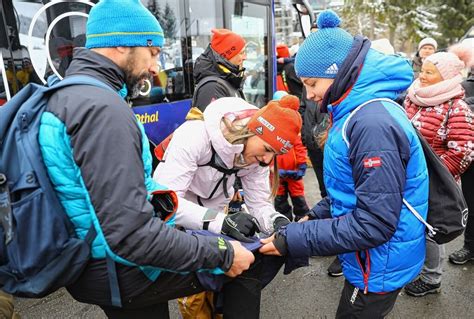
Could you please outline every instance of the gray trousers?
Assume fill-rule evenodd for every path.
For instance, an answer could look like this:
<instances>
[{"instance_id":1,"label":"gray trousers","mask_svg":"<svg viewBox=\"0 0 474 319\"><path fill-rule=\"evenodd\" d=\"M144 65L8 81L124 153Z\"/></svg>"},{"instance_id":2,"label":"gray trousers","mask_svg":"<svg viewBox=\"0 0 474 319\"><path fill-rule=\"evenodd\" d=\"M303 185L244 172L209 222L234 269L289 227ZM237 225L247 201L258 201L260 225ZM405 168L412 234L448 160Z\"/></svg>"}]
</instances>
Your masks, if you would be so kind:
<instances>
[{"instance_id":1,"label":"gray trousers","mask_svg":"<svg viewBox=\"0 0 474 319\"><path fill-rule=\"evenodd\" d=\"M445 257L445 245L439 245L433 240L427 236L426 239L426 255L423 269L420 276L423 281L430 284L437 284L441 283L442 267L443 261Z\"/></svg>"}]
</instances>

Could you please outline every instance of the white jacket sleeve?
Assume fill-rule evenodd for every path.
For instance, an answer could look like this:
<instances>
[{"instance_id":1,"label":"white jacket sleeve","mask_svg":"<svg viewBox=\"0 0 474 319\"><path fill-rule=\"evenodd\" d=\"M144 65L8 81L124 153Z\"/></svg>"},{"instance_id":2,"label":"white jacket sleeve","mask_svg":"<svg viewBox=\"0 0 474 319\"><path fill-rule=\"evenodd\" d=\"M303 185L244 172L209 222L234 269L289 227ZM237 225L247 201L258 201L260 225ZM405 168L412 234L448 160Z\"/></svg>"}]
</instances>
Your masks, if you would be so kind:
<instances>
[{"instance_id":1,"label":"white jacket sleeve","mask_svg":"<svg viewBox=\"0 0 474 319\"><path fill-rule=\"evenodd\" d=\"M207 217L206 213L209 209L194 203L184 198L190 186L198 168L198 161L202 154L208 146L202 134L196 133L199 129L197 123L187 122L188 129L180 129L176 130L171 141L166 150L164 157L164 162L160 163L154 172L153 179L162 185L170 189L175 191L178 196L178 206L175 218L175 223L189 229L202 229L205 215ZM220 233L225 215L223 212L219 212L210 223L208 230L215 233Z\"/></svg>"},{"instance_id":2,"label":"white jacket sleeve","mask_svg":"<svg viewBox=\"0 0 474 319\"><path fill-rule=\"evenodd\" d=\"M204 218L206 216L206 212L210 209L201 206L192 202L181 197L178 197L178 206L177 211L175 217L175 223L178 225L184 226L185 228L194 230L203 228ZM226 215L222 212L217 212L217 215L212 216L212 220L209 224L208 230L214 233L218 234L221 232L223 221Z\"/></svg>"},{"instance_id":3,"label":"white jacket sleeve","mask_svg":"<svg viewBox=\"0 0 474 319\"><path fill-rule=\"evenodd\" d=\"M269 235L274 232L273 224L276 218L280 217L287 218L275 210L270 198L271 193L270 191L269 168L257 166L256 167L245 171L241 176L242 185L244 192L245 202L248 207L251 214L256 217L261 227L261 231L266 234Z\"/></svg>"}]
</instances>

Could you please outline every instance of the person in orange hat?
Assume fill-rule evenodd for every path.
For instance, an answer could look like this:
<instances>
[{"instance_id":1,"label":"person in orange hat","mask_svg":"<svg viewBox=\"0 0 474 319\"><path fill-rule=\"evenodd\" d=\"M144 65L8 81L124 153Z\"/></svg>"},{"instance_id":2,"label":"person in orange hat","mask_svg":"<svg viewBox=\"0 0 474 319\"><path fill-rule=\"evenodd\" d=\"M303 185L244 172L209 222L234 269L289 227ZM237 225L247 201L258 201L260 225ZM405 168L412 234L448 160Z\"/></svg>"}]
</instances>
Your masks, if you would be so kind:
<instances>
[{"instance_id":1,"label":"person in orange hat","mask_svg":"<svg viewBox=\"0 0 474 319\"><path fill-rule=\"evenodd\" d=\"M277 63L277 72L276 85L277 91L282 91L289 92L288 84L287 83L285 73L283 69L285 64L283 63ZM276 47L276 53L277 59L283 58L281 59L289 58L290 56L289 50L287 46L284 44L278 44Z\"/></svg>"},{"instance_id":2,"label":"person in orange hat","mask_svg":"<svg viewBox=\"0 0 474 319\"><path fill-rule=\"evenodd\" d=\"M277 58L288 58L291 56L290 53L288 46L286 44L280 43L281 44L277 44L276 48L277 54Z\"/></svg>"},{"instance_id":3,"label":"person in orange hat","mask_svg":"<svg viewBox=\"0 0 474 319\"><path fill-rule=\"evenodd\" d=\"M298 97L287 96L278 101L272 101L266 106L260 109L239 98L233 97L221 98L209 104L201 118L186 121L174 133L164 153L163 159L156 169L153 178L176 192L179 198L179 205L174 217L175 223L188 229L203 230L218 234L222 233L242 241L246 241L257 232L269 235L289 223L288 218L276 211L270 200L276 193L278 186L278 175L274 176L273 192L270 187L269 177L270 171L269 166L277 154L285 154L291 151L300 133L302 120L297 110L299 106ZM263 267L266 272L262 275L235 286L238 291L231 292L228 287L224 292L224 309L226 296L260 296L260 291L276 274L284 261L282 257L274 261L266 262L258 254L257 258L251 269L258 275ZM226 215L227 208L231 199L235 177L240 177L245 195L244 211ZM180 308L183 318L196 318L200 314L192 309L212 309L213 304L203 306L203 293L201 299L191 304L182 299ZM259 318L259 308L250 306L245 309L235 309L243 318ZM225 312L229 313L231 309L226 308ZM195 295L187 298L198 298Z\"/></svg>"},{"instance_id":4,"label":"person in orange hat","mask_svg":"<svg viewBox=\"0 0 474 319\"><path fill-rule=\"evenodd\" d=\"M303 84L297 76L294 67L294 58L290 54L288 46L284 44L278 44L276 48L277 62L277 79L276 83L277 91L285 91L292 95L300 97L302 93Z\"/></svg>"},{"instance_id":5,"label":"person in orange hat","mask_svg":"<svg viewBox=\"0 0 474 319\"><path fill-rule=\"evenodd\" d=\"M272 101L260 109L239 98L222 98L211 103L201 117L184 122L174 133L165 151L161 162L154 172L153 178L176 192L180 198L179 205L175 217L175 223L190 229L205 229L218 234L223 230L226 206L229 202L234 180L237 176L241 178L249 214L257 219L259 231L270 236L280 225L289 223L287 218L276 211L268 199L275 195L278 187L278 179L273 184L273 190L270 189L269 176L270 171L268 167L276 155L289 153L299 137L302 123L301 117L297 110L299 106L299 98L289 95L284 97L279 101ZM209 209L215 210L215 214L211 219L206 214Z\"/></svg>"},{"instance_id":6,"label":"person in orange hat","mask_svg":"<svg viewBox=\"0 0 474 319\"><path fill-rule=\"evenodd\" d=\"M212 29L213 37L212 37L210 45L213 50L233 64L242 67L243 60L245 60L244 56L245 54L244 49L245 45L245 41L242 37L235 33L229 30L225 29Z\"/></svg>"},{"instance_id":7,"label":"person in orange hat","mask_svg":"<svg viewBox=\"0 0 474 319\"><path fill-rule=\"evenodd\" d=\"M212 101L222 97L237 97L245 99L242 89L244 78L244 71L243 64L246 58L245 48L246 42L241 36L230 30L224 29L212 29L212 36L211 41L206 50L198 57L194 66L194 70L193 74L196 87L193 96L193 107L197 107L203 112Z\"/></svg>"}]
</instances>

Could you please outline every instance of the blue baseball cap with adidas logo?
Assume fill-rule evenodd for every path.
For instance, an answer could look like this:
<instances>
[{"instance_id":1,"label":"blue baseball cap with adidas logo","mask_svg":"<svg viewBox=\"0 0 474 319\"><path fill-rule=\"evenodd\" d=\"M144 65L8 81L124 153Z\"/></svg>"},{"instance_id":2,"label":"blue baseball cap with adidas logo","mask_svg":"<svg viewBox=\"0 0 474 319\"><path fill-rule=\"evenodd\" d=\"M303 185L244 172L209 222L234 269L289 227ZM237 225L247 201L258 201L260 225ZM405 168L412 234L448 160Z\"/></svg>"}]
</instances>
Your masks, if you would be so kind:
<instances>
[{"instance_id":1,"label":"blue baseball cap with adidas logo","mask_svg":"<svg viewBox=\"0 0 474 319\"><path fill-rule=\"evenodd\" d=\"M353 36L343 29L339 28L341 21L337 14L332 10L325 10L318 15L317 24L318 29L307 37L300 48L296 57L295 64L295 69L298 77L319 78L335 78L344 61L348 55L353 43Z\"/></svg>"}]
</instances>

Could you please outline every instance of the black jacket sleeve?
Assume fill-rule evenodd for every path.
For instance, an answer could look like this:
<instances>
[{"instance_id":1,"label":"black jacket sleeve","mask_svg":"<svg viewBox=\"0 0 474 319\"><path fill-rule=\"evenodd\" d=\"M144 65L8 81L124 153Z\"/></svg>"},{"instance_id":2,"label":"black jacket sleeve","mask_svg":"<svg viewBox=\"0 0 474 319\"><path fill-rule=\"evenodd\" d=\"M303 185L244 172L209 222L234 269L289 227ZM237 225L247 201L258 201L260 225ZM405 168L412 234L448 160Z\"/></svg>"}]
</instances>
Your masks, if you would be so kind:
<instances>
[{"instance_id":1,"label":"black jacket sleeve","mask_svg":"<svg viewBox=\"0 0 474 319\"><path fill-rule=\"evenodd\" d=\"M289 91L289 93L298 97L300 97L302 93L303 85L301 81L297 75L296 74L293 63L288 63L290 64L285 64L284 68L286 79L288 85Z\"/></svg>"},{"instance_id":2,"label":"black jacket sleeve","mask_svg":"<svg viewBox=\"0 0 474 319\"><path fill-rule=\"evenodd\" d=\"M106 92L102 89L93 87L75 88L61 90L48 104L57 110L57 116L65 122L67 133L70 137L74 160L78 167L94 212L109 249L118 256L137 265L147 265L175 271L191 271L221 267L224 271L228 270L232 262L233 254L227 244L215 238L192 236L165 225L159 218L153 217L153 209L147 198L147 191L145 185L142 152L141 133L133 113L125 102L116 94Z\"/></svg>"},{"instance_id":3,"label":"black jacket sleeve","mask_svg":"<svg viewBox=\"0 0 474 319\"><path fill-rule=\"evenodd\" d=\"M228 97L229 94L226 88L225 88L217 82L213 81L210 81L201 86L194 94L196 94L194 107L196 107L203 112L211 102L219 98L224 97Z\"/></svg>"}]
</instances>

